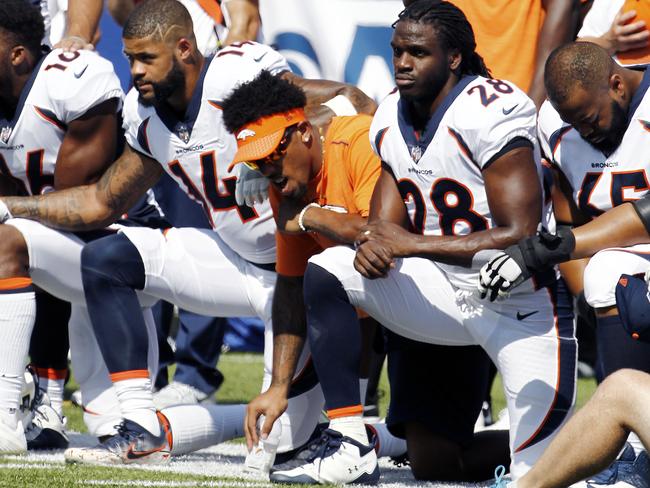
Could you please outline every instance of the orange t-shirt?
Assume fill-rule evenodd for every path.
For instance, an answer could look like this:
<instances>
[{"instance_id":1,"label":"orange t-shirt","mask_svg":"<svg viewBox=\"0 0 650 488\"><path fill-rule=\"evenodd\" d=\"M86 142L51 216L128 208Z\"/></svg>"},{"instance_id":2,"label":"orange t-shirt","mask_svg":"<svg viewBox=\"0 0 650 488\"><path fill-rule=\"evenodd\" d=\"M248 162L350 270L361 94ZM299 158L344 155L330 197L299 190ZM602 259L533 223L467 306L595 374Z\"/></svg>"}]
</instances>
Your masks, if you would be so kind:
<instances>
[{"instance_id":1,"label":"orange t-shirt","mask_svg":"<svg viewBox=\"0 0 650 488\"><path fill-rule=\"evenodd\" d=\"M453 3L463 11L471 24L476 38L478 52L484 59L486 65L491 71L493 77L510 81L526 92L530 88L535 70L536 53L538 40L545 16L541 0L453 0Z\"/></svg>"},{"instance_id":2,"label":"orange t-shirt","mask_svg":"<svg viewBox=\"0 0 650 488\"><path fill-rule=\"evenodd\" d=\"M309 184L308 197L306 203L315 202L323 206L328 206L344 209L349 214L357 214L367 218L369 211L370 199L380 172L380 160L371 148L369 140L369 130L372 119L370 115L354 115L356 116L333 117L325 138L323 163L320 171ZM276 271L280 274L288 276L303 276L309 257L319 253L326 248L339 244L318 233L287 234L276 231ZM281 196L277 189L271 184L269 193L274 215L276 219Z\"/></svg>"}]
</instances>

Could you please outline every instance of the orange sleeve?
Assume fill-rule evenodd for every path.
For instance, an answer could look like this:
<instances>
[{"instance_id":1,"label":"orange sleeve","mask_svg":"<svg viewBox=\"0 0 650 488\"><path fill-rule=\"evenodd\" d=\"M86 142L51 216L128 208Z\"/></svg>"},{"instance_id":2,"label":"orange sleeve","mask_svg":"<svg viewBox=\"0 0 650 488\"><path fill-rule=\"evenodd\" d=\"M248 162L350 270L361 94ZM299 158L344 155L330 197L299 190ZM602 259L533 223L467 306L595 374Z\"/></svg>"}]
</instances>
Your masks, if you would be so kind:
<instances>
[{"instance_id":1,"label":"orange sleeve","mask_svg":"<svg viewBox=\"0 0 650 488\"><path fill-rule=\"evenodd\" d=\"M364 125L363 129L358 131L352 139L349 147L350 169L353 180L352 185L354 189L354 202L361 216L366 217L369 215L370 200L376 183L380 174L381 167L381 163L380 159L373 150L370 144L369 137L369 125Z\"/></svg>"},{"instance_id":2,"label":"orange sleeve","mask_svg":"<svg viewBox=\"0 0 650 488\"><path fill-rule=\"evenodd\" d=\"M314 240L312 236L306 233L300 234L289 234L280 232L276 230L276 272L286 276L303 276L307 266L307 262L310 257L323 251L323 248ZM277 218L277 212L280 196L278 191L273 185L269 185L269 198L273 212L274 218Z\"/></svg>"}]
</instances>

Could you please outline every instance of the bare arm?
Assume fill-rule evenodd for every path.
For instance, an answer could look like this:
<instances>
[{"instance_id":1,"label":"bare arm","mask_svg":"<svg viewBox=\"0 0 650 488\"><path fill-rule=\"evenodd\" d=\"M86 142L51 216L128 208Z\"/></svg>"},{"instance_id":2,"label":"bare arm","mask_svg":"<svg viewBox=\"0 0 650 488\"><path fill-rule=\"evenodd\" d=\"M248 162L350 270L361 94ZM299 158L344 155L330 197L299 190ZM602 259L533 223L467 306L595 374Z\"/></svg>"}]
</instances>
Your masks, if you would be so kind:
<instances>
[{"instance_id":1,"label":"bare arm","mask_svg":"<svg viewBox=\"0 0 650 488\"><path fill-rule=\"evenodd\" d=\"M57 162L54 173L54 186L56 190L92 183L98 180L116 158L117 126L117 113L118 99L110 99L91 109L81 117L69 123L68 127L57 156Z\"/></svg>"},{"instance_id":2,"label":"bare arm","mask_svg":"<svg viewBox=\"0 0 650 488\"><path fill-rule=\"evenodd\" d=\"M230 0L224 3L227 10L230 21L228 28L228 34L224 43L226 45L238 42L257 39L258 33L261 26L261 20L259 10L259 0Z\"/></svg>"},{"instance_id":3,"label":"bare arm","mask_svg":"<svg viewBox=\"0 0 650 488\"><path fill-rule=\"evenodd\" d=\"M103 7L103 0L69 0L67 16L67 27L63 39L54 47L61 47L65 49L94 49L93 43L97 30Z\"/></svg>"},{"instance_id":4,"label":"bare arm","mask_svg":"<svg viewBox=\"0 0 650 488\"><path fill-rule=\"evenodd\" d=\"M307 96L307 105L306 110L323 103L339 95L347 97L356 109L358 113L374 114L377 107L375 102L358 88L344 83L326 80L306 79L289 72L285 72L280 76L292 82L303 89Z\"/></svg>"},{"instance_id":5,"label":"bare arm","mask_svg":"<svg viewBox=\"0 0 650 488\"><path fill-rule=\"evenodd\" d=\"M539 34L537 45L534 76L528 93L535 103L538 109L546 98L546 91L544 87L544 68L546 60L553 49L573 39L578 16L579 1L571 0L543 0L543 5L546 13L544 21Z\"/></svg>"},{"instance_id":6,"label":"bare arm","mask_svg":"<svg viewBox=\"0 0 650 488\"><path fill-rule=\"evenodd\" d=\"M256 425L259 415L265 415L265 422L261 430L261 435L270 434L273 423L286 409L289 392L300 355L303 349L306 335L306 317L302 287L303 283L303 277L291 277L278 274L274 292L272 309L273 325L273 355L272 380L269 389L261 394L250 402L247 407L247 413L244 428L249 450L259 441Z\"/></svg>"},{"instance_id":7,"label":"bare arm","mask_svg":"<svg viewBox=\"0 0 650 488\"><path fill-rule=\"evenodd\" d=\"M36 220L54 228L71 231L81 231L102 228L112 223L131 207L146 191L158 181L163 170L157 162L133 150L128 145L121 157L113 163L96 183L53 192L39 196L2 198L13 216Z\"/></svg>"},{"instance_id":8,"label":"bare arm","mask_svg":"<svg viewBox=\"0 0 650 488\"><path fill-rule=\"evenodd\" d=\"M134 8L134 0L108 0L107 5L108 10L113 18L119 26L124 26L126 20L131 12Z\"/></svg>"},{"instance_id":9,"label":"bare arm","mask_svg":"<svg viewBox=\"0 0 650 488\"><path fill-rule=\"evenodd\" d=\"M612 57L615 53L646 47L650 41L650 34L644 21L641 20L630 22L637 14L633 11L629 11L625 13L621 9L615 17L608 31L600 37L584 37L576 39L579 41L595 43L607 50Z\"/></svg>"},{"instance_id":10,"label":"bare arm","mask_svg":"<svg viewBox=\"0 0 650 488\"><path fill-rule=\"evenodd\" d=\"M357 214L352 214L338 213L327 209L315 207L311 207L305 212L303 221L304 225L307 230L320 233L335 241L344 244L352 244L361 228L366 224L368 219Z\"/></svg>"}]
</instances>

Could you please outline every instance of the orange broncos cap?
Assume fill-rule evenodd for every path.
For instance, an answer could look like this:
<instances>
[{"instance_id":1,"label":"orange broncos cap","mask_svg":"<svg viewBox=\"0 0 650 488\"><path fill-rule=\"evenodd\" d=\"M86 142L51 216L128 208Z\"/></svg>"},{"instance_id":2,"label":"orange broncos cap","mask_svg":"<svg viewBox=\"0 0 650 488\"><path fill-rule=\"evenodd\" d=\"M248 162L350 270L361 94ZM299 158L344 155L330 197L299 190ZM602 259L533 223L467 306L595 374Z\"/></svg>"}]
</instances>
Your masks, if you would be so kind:
<instances>
[{"instance_id":1,"label":"orange broncos cap","mask_svg":"<svg viewBox=\"0 0 650 488\"><path fill-rule=\"evenodd\" d=\"M271 154L277 147L281 141L286 128L306 120L305 114L303 108L297 108L288 111L261 118L248 124L236 132L235 136L237 141L238 149L231 163L228 168L229 173L235 165L241 162L259 160Z\"/></svg>"}]
</instances>

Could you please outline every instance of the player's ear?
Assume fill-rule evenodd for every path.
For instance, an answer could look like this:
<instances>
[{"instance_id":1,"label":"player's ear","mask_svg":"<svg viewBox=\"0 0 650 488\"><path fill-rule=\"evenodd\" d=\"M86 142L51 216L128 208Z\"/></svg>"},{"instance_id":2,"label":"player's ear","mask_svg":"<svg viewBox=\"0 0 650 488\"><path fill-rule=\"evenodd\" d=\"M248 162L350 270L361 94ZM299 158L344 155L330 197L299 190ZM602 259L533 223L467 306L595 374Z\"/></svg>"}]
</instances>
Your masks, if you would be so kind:
<instances>
[{"instance_id":1,"label":"player's ear","mask_svg":"<svg viewBox=\"0 0 650 488\"><path fill-rule=\"evenodd\" d=\"M187 37L181 37L177 42L176 47L176 51L179 59L185 61L190 59L193 57L194 51L193 47L194 45L191 39Z\"/></svg>"},{"instance_id":2,"label":"player's ear","mask_svg":"<svg viewBox=\"0 0 650 488\"><path fill-rule=\"evenodd\" d=\"M23 46L19 45L14 47L13 47L11 51L10 56L11 66L18 67L26 61L27 59L28 50Z\"/></svg>"},{"instance_id":3,"label":"player's ear","mask_svg":"<svg viewBox=\"0 0 650 488\"><path fill-rule=\"evenodd\" d=\"M460 68L460 66L462 62L462 55L459 51L455 50L451 51L450 51L448 55L448 59L449 67L452 72L455 71Z\"/></svg>"},{"instance_id":4,"label":"player's ear","mask_svg":"<svg viewBox=\"0 0 650 488\"><path fill-rule=\"evenodd\" d=\"M619 73L615 73L610 76L609 81L609 89L616 98L620 100L625 100L628 94L626 86L622 78Z\"/></svg>"},{"instance_id":5,"label":"player's ear","mask_svg":"<svg viewBox=\"0 0 650 488\"><path fill-rule=\"evenodd\" d=\"M297 124L297 129L300 135L301 140L305 145L309 145L311 142L313 137L311 128L312 128L311 124L307 121L302 121Z\"/></svg>"}]
</instances>

